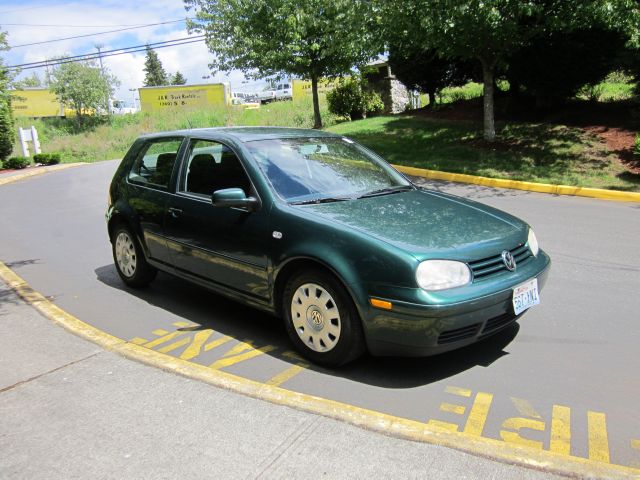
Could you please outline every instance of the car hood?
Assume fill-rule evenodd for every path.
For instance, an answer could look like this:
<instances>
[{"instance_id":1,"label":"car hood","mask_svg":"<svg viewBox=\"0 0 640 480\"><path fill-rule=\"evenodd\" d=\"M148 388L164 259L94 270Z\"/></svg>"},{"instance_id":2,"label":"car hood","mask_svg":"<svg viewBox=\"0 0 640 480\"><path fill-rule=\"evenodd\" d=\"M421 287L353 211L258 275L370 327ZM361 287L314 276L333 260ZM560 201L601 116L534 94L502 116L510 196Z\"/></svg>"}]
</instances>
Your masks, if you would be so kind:
<instances>
[{"instance_id":1,"label":"car hood","mask_svg":"<svg viewBox=\"0 0 640 480\"><path fill-rule=\"evenodd\" d=\"M511 249L527 240L527 224L502 211L457 197L429 190L416 190L353 200L320 204L301 207L323 217L328 222L338 223L358 230L409 252L420 258L456 258L462 260L472 260L494 255L504 249Z\"/></svg>"}]
</instances>

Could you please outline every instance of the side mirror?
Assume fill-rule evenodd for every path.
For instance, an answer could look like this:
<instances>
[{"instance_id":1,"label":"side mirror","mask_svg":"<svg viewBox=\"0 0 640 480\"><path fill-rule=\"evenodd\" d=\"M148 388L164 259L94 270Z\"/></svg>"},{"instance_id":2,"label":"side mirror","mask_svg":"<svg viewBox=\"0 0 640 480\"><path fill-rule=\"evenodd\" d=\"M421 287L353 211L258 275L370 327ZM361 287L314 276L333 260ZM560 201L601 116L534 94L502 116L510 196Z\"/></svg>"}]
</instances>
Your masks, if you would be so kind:
<instances>
[{"instance_id":1,"label":"side mirror","mask_svg":"<svg viewBox=\"0 0 640 480\"><path fill-rule=\"evenodd\" d=\"M219 190L213 192L212 197L212 205L216 207L239 208L248 211L253 211L258 207L259 203L257 199L253 197L247 197L243 189L239 188L228 188Z\"/></svg>"}]
</instances>

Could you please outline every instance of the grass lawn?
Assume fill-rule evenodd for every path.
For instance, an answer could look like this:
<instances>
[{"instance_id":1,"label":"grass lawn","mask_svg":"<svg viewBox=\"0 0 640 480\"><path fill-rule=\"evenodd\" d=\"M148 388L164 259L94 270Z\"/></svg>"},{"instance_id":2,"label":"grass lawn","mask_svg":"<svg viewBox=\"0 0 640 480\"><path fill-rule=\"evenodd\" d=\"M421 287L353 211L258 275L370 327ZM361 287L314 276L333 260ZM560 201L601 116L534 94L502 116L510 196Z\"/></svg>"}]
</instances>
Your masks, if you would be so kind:
<instances>
[{"instance_id":1,"label":"grass lawn","mask_svg":"<svg viewBox=\"0 0 640 480\"><path fill-rule=\"evenodd\" d=\"M341 123L328 128L329 131L352 137L375 151L392 163L449 172L545 183L613 189L627 191L640 191L640 176L629 173L621 163L606 150L606 146L597 138L577 128L558 125L523 123L509 123L499 132L500 140L494 144L488 144L481 140L481 133L472 123L437 120L416 115L404 115L392 117L378 117L352 122Z\"/></svg>"}]
</instances>

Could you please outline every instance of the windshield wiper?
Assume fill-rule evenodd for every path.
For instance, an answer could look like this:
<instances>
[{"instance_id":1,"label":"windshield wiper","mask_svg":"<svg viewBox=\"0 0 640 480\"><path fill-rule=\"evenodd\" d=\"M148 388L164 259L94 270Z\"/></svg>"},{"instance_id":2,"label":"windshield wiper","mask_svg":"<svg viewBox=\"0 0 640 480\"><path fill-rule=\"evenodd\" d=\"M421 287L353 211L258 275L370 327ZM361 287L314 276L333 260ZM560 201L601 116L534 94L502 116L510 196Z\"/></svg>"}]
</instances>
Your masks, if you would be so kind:
<instances>
[{"instance_id":1,"label":"windshield wiper","mask_svg":"<svg viewBox=\"0 0 640 480\"><path fill-rule=\"evenodd\" d=\"M352 200L352 198L348 197L324 197L315 199L299 201L295 202L291 202L290 205L304 205L315 204L328 203Z\"/></svg>"},{"instance_id":2,"label":"windshield wiper","mask_svg":"<svg viewBox=\"0 0 640 480\"><path fill-rule=\"evenodd\" d=\"M388 187L368 192L358 197L359 198L365 198L369 197L385 195L402 192L403 191L413 190L415 188L411 185L400 186Z\"/></svg>"}]
</instances>

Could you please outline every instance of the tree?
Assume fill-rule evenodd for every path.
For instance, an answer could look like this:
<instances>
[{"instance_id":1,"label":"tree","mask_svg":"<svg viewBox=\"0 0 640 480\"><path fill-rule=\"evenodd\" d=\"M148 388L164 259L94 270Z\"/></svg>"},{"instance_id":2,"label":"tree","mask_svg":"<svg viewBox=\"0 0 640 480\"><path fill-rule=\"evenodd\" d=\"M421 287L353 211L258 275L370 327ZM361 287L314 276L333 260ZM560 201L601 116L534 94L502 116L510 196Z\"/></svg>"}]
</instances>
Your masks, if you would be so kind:
<instances>
[{"instance_id":1,"label":"tree","mask_svg":"<svg viewBox=\"0 0 640 480\"><path fill-rule=\"evenodd\" d=\"M508 77L513 89L520 85L525 88L526 92L535 96L537 108L550 107L572 97L585 85L596 85L619 65L620 60L616 53L622 51L628 40L622 33L595 26L587 29L546 33L537 36L526 46L515 52L508 60Z\"/></svg>"},{"instance_id":2,"label":"tree","mask_svg":"<svg viewBox=\"0 0 640 480\"><path fill-rule=\"evenodd\" d=\"M156 52L147 45L146 48L146 57L144 70L145 75L144 86L161 86L166 85L169 83L167 75L159 58Z\"/></svg>"},{"instance_id":3,"label":"tree","mask_svg":"<svg viewBox=\"0 0 640 480\"><path fill-rule=\"evenodd\" d=\"M93 112L108 111L108 100L112 94L115 87L119 85L119 81L113 76L108 73L103 74L100 68L94 62L87 61L83 62L64 63L59 65L52 71L50 87L61 103L76 111L78 122L82 122L84 117Z\"/></svg>"},{"instance_id":4,"label":"tree","mask_svg":"<svg viewBox=\"0 0 640 480\"><path fill-rule=\"evenodd\" d=\"M540 9L536 1L530 0L409 0L399 3L392 0L383 0L382 4L387 11L386 31L393 39L401 31L415 42L428 48L436 50L440 56L451 59L457 58L477 60L481 65L483 76L484 138L488 141L495 140L494 97L494 78L497 65L510 53L523 45L533 32L528 28L522 28L537 15Z\"/></svg>"},{"instance_id":5,"label":"tree","mask_svg":"<svg viewBox=\"0 0 640 480\"><path fill-rule=\"evenodd\" d=\"M42 87L42 82L37 73L33 72L32 75L23 79L18 81L14 81L12 84L13 88L20 89L29 88L33 88Z\"/></svg>"},{"instance_id":6,"label":"tree","mask_svg":"<svg viewBox=\"0 0 640 480\"><path fill-rule=\"evenodd\" d=\"M473 77L473 67L469 61L451 60L440 56L436 50L426 49L420 45L409 41L399 43L389 45L389 53L388 60L392 73L409 88L420 90L428 95L430 108L435 106L437 94L443 87L464 85Z\"/></svg>"},{"instance_id":7,"label":"tree","mask_svg":"<svg viewBox=\"0 0 640 480\"><path fill-rule=\"evenodd\" d=\"M2 59L0 59L0 161L4 161L12 153L15 133L13 114L11 106L11 96L8 90L9 84L11 80L11 75L4 65ZM6 32L0 32L0 51L8 50L8 44L6 38Z\"/></svg>"},{"instance_id":8,"label":"tree","mask_svg":"<svg viewBox=\"0 0 640 480\"><path fill-rule=\"evenodd\" d=\"M186 8L195 10L195 20L188 21L189 31L205 32L208 49L215 55L210 67L214 70L228 71L238 69L255 78L270 76L298 76L311 79L315 128L322 128L318 94L318 83L322 77L333 77L349 73L353 67L363 64L377 53L372 47L372 30L367 27L371 2L367 0L184 0Z\"/></svg>"},{"instance_id":9,"label":"tree","mask_svg":"<svg viewBox=\"0 0 640 480\"><path fill-rule=\"evenodd\" d=\"M181 74L182 73L178 71L172 76L171 85L184 85L187 83L187 79Z\"/></svg>"}]
</instances>

